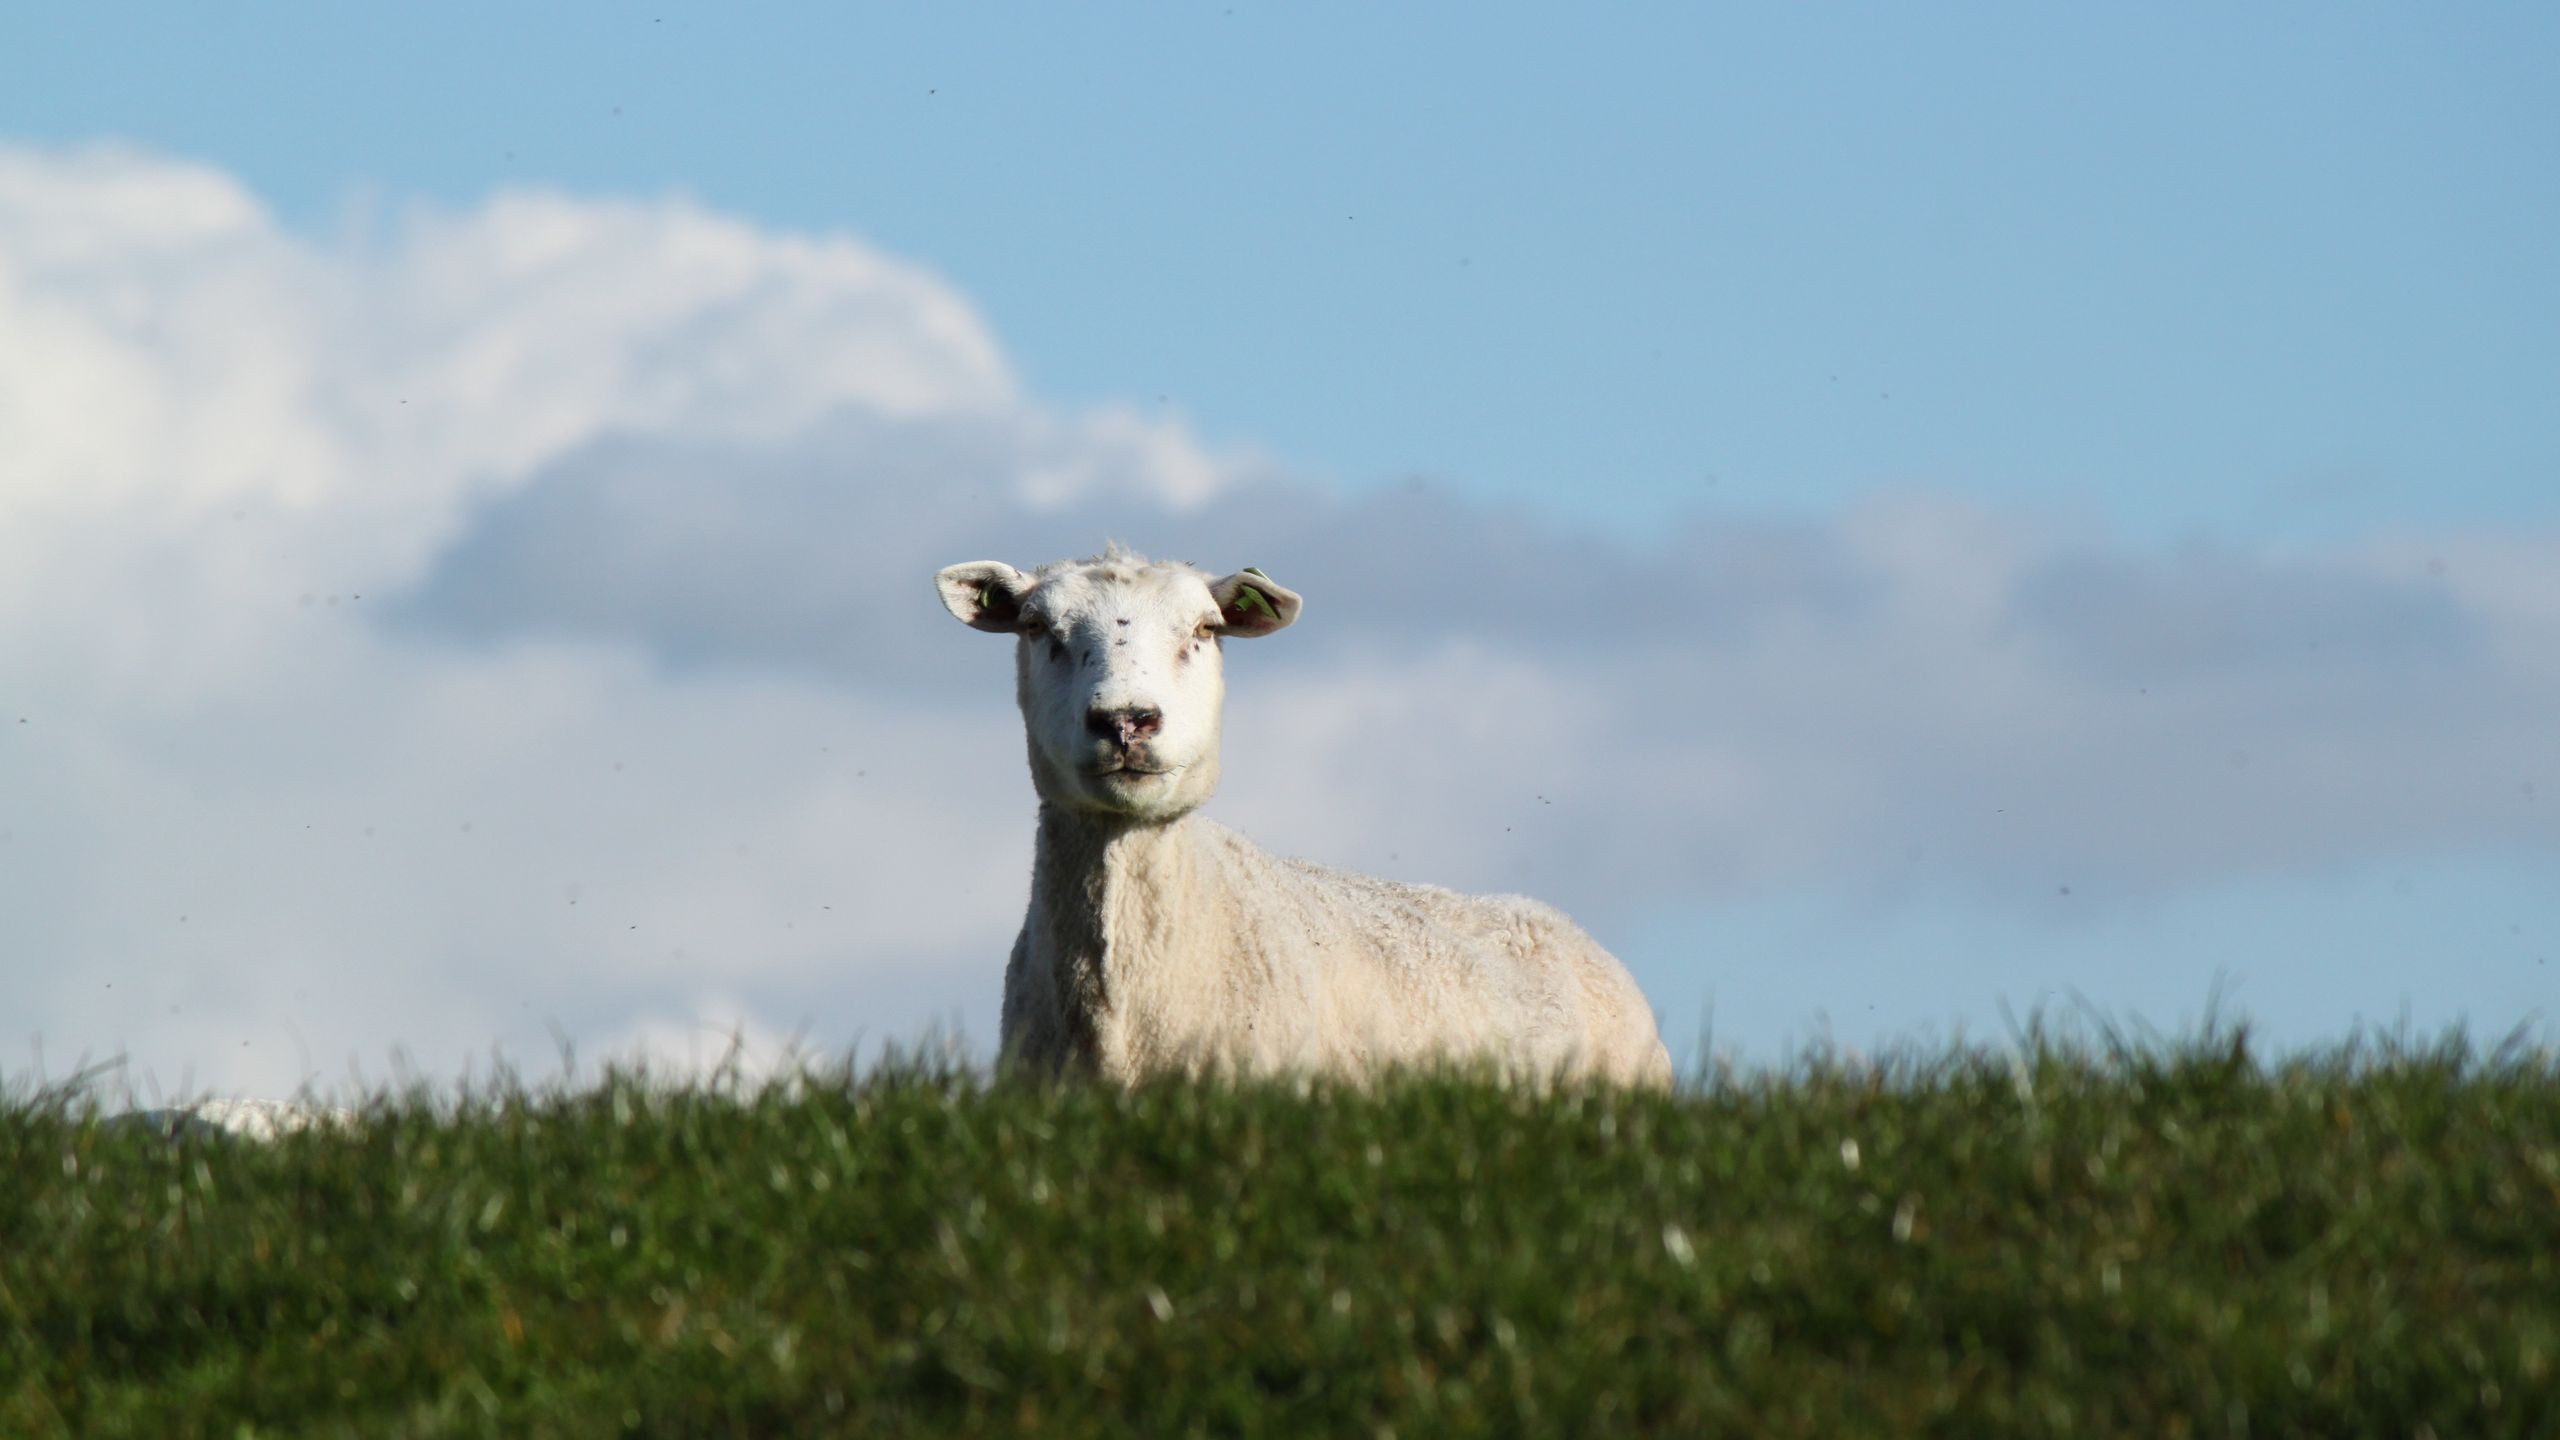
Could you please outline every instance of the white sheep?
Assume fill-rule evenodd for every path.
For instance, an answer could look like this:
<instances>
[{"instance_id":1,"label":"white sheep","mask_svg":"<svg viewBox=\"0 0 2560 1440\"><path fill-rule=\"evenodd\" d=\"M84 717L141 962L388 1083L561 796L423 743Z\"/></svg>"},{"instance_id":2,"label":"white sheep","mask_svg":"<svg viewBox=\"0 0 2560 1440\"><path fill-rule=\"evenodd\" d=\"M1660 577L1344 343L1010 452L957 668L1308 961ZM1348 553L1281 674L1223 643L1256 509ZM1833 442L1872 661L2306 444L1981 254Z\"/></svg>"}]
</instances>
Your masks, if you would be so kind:
<instances>
[{"instance_id":1,"label":"white sheep","mask_svg":"<svg viewBox=\"0 0 2560 1440\"><path fill-rule=\"evenodd\" d=\"M1588 1077L1667 1087L1673 1072L1649 1005L1624 966L1557 910L1526 898L1473 896L1350 874L1268 854L1237 833L1194 814L1219 780L1223 640L1267 636L1296 620L1301 597L1252 569L1216 579L1186 564L1150 562L1115 545L1095 559L1055 562L1026 574L998 561L951 565L935 577L945 607L972 628L1016 636L1017 688L1039 808L1030 904L1006 972L1000 1039L1007 1062L1046 1071L1079 1071L1128 1080L1163 1071L1325 1072L1357 1078L1410 1062L1486 1062L1519 1079Z\"/></svg>"}]
</instances>

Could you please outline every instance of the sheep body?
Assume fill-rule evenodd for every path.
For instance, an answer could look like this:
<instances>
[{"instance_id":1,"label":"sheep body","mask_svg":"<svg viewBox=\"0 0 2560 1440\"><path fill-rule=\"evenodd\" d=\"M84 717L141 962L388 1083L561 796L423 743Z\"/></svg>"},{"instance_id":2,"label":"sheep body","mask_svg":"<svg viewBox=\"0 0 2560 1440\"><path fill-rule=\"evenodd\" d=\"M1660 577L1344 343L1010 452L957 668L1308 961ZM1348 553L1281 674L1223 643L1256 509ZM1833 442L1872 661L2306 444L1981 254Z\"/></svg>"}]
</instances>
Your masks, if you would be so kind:
<instances>
[{"instance_id":1,"label":"sheep body","mask_svg":"<svg viewBox=\"0 0 2560 1440\"><path fill-rule=\"evenodd\" d=\"M1016 1062L1135 1079L1164 1069L1331 1073L1360 1078L1399 1064L1488 1061L1524 1078L1587 1072L1623 1083L1668 1084L1671 1068L1646 1002L1621 964L1556 909L1518 896L1483 897L1378 879L1272 855L1229 828L1196 816L1108 834L1070 819L1043 824L1031 910L1006 972L1003 1047Z\"/></svg>"}]
</instances>

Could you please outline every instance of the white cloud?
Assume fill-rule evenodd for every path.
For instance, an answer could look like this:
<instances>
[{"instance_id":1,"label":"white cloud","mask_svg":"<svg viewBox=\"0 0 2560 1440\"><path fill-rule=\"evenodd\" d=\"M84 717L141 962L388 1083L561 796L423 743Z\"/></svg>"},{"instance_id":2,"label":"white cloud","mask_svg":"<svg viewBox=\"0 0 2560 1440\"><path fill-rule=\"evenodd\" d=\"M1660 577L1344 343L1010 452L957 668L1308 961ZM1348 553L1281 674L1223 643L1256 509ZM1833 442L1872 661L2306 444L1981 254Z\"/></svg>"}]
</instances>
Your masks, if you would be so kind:
<instances>
[{"instance_id":1,"label":"white cloud","mask_svg":"<svg viewBox=\"0 0 2560 1440\"><path fill-rule=\"evenodd\" d=\"M585 1056L734 1029L763 1051L903 1039L953 1019L983 1042L1027 871L1031 810L1002 644L951 625L924 582L938 564L992 556L1027 564L1121 539L1216 566L1258 563L1310 597L1301 628L1233 651L1227 817L1283 849L1410 878L1549 895L1608 935L1650 909L1784 893L1959 895L1997 907L2071 883L2087 910L2393 855L2560 850L2560 535L2397 537L2313 554L2140 550L1938 496L1883 497L1826 520L1711 517L1637 544L1425 493L1338 495L1129 409L1056 410L1022 395L965 296L850 239L781 237L689 206L518 194L327 245L284 231L225 175L125 150L0 151L0 904L12 920L0 991L56 1069L122 1049L150 1082L275 1093L384 1069L395 1046L439 1076L499 1049L539 1069L559 1027Z\"/></svg>"},{"instance_id":2,"label":"white cloud","mask_svg":"<svg viewBox=\"0 0 2560 1440\"><path fill-rule=\"evenodd\" d=\"M510 194L464 214L413 214L387 235L325 246L283 230L226 175L117 147L0 151L0 667L11 679L1 887L14 932L4 977L17 1015L57 1058L127 1051L157 1082L280 1089L404 1047L440 1074L501 1040L541 1058L551 1020L590 1034L646 1034L728 986L792 1024L800 1007L841 1040L961 1016L977 989L930 971L1003 950L1010 922L950 913L952 862L1018 873L1028 827L959 823L948 799L1028 813L974 758L1015 744L1001 715L884 708L854 687L763 676L671 682L616 643L452 649L388 634L373 618L445 550L470 513L586 445L773 444L820 422L1033 438L1066 488L1013 480L990 499L1012 506L1103 485L1197 503L1234 462L1205 452L1173 421L1051 413L1023 401L974 308L930 274L845 238L780 237L691 207ZM679 548L718 548L714 527Z\"/></svg>"},{"instance_id":3,"label":"white cloud","mask_svg":"<svg viewBox=\"0 0 2560 1440\"><path fill-rule=\"evenodd\" d=\"M485 487L502 487L544 459L605 431L774 437L846 405L898 417L1011 410L1020 403L996 343L965 299L929 274L845 238L776 237L677 200L646 204L515 192L462 215L417 211L377 240L324 249L281 230L252 198L221 174L112 147L63 153L0 149L0 312L12 337L1 395L17 398L0 433L13 508L198 510L247 501L298 510L330 502L416 521Z\"/></svg>"},{"instance_id":4,"label":"white cloud","mask_svg":"<svg viewBox=\"0 0 2560 1440\"><path fill-rule=\"evenodd\" d=\"M1201 508L1102 502L1012 514L895 483L811 485L808 476L897 477L921 448L958 484L991 489L1018 452L934 444L914 433L814 433L752 453L579 457L483 513L410 607L420 624L485 643L513 632L618 640L680 668L734 666L819 676L959 706L1000 695L997 664L914 600L914 576L955 558L1049 559L1115 532L1216 565L1258 562L1310 597L1300 629L1236 652L1230 806L1305 829L1307 849L1369 864L1408 855L1428 827L1442 856L1481 855L1477 876L1624 904L1671 894L1710 899L1788 885L1941 886L1978 894L2148 894L2379 855L2552 843L2560 813L2514 802L2560 765L2548 724L2560 668L2549 612L2560 578L2560 537L2455 537L2288 556L2196 544L2154 551L1936 496L1882 496L1826 521L1701 520L1650 545L1613 542L1438 498L1336 496L1279 481L1233 488ZM672 579L658 560L708 506L692 476L718 474L724 545ZM864 564L837 560L848 535L864 537ZM576 578L550 561L584 544Z\"/></svg>"}]
</instances>

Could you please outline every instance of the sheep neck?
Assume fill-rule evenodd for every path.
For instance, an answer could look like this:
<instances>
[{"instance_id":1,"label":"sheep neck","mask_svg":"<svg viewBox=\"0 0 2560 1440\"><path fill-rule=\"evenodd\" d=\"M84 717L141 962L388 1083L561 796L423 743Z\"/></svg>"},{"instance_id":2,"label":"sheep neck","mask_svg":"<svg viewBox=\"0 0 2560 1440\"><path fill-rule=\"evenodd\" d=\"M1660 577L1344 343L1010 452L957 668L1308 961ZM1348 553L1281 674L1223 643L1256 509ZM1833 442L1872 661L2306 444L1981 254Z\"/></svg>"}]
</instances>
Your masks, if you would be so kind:
<instances>
[{"instance_id":1,"label":"sheep neck","mask_svg":"<svg viewBox=\"0 0 2560 1440\"><path fill-rule=\"evenodd\" d=\"M1188 816L1161 823L1132 823L1042 806L1033 882L1035 920L1069 1012L1080 1020L1080 1031L1112 1007L1114 994L1170 942L1166 922L1192 908L1182 902L1199 880L1192 822Z\"/></svg>"}]
</instances>

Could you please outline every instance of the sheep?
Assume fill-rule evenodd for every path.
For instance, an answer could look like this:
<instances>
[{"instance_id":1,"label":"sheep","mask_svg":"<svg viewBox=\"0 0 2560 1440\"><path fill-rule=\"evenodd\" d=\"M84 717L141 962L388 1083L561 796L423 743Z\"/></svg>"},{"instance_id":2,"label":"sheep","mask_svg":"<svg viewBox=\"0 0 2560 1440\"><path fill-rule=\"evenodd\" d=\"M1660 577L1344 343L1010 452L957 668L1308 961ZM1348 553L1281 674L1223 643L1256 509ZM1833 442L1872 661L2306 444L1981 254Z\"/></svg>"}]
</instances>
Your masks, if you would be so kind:
<instances>
[{"instance_id":1,"label":"sheep","mask_svg":"<svg viewBox=\"0 0 2560 1440\"><path fill-rule=\"evenodd\" d=\"M1188 564L1150 561L1113 543L1101 556L1023 571L991 560L952 565L935 577L945 608L970 628L1015 637L1017 695L1039 807L1029 908L1006 969L999 1031L1004 1064L1038 1073L1085 1073L1129 1082L1160 1073L1328 1074L1358 1081L1395 1066L1455 1062L1534 1082L1585 1077L1664 1088L1673 1070L1647 1001L1624 966L1558 910L1519 896L1484 897L1386 881L1268 854L1237 832L1195 814L1219 781L1224 641L1270 636L1299 617L1302 597L1252 568L1215 579Z\"/></svg>"}]
</instances>

